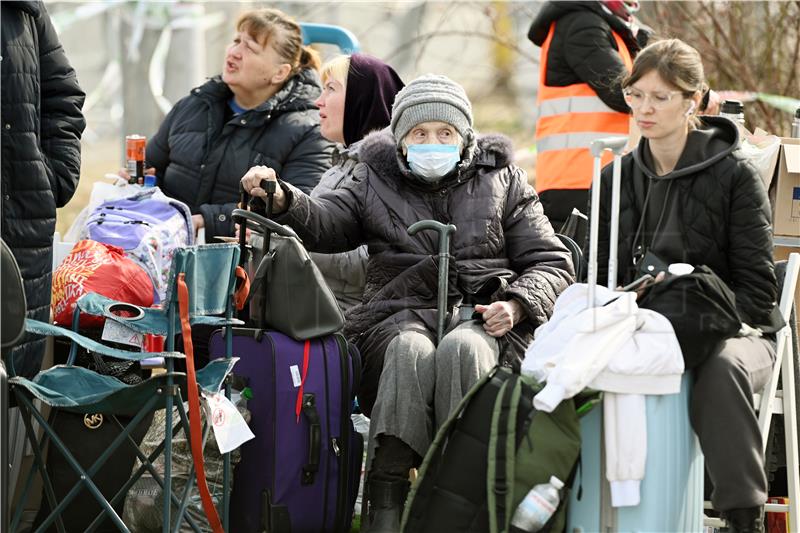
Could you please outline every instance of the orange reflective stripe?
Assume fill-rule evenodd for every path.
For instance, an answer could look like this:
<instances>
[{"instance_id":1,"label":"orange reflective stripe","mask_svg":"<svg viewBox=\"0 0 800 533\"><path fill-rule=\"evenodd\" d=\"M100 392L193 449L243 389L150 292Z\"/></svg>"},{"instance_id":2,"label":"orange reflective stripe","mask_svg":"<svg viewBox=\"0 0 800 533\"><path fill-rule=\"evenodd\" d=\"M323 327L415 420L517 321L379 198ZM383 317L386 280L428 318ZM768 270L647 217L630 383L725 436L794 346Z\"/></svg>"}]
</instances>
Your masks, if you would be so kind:
<instances>
[{"instance_id":1,"label":"orange reflective stripe","mask_svg":"<svg viewBox=\"0 0 800 533\"><path fill-rule=\"evenodd\" d=\"M537 123L535 138L538 140L548 136L566 133L601 132L611 135L627 135L629 131L629 116L614 112L612 113L572 113L543 117ZM574 128L576 123L580 124L580 128Z\"/></svg>"},{"instance_id":2,"label":"orange reflective stripe","mask_svg":"<svg viewBox=\"0 0 800 533\"><path fill-rule=\"evenodd\" d=\"M542 45L540 53L539 91L537 95L537 103L539 103L543 100L546 99L543 93L547 88L546 82L547 62L550 44L552 40L555 28L555 21L550 26L547 37Z\"/></svg>"},{"instance_id":3,"label":"orange reflective stripe","mask_svg":"<svg viewBox=\"0 0 800 533\"><path fill-rule=\"evenodd\" d=\"M616 42L618 51L622 57L623 62L625 65L628 71L631 71L633 66L633 61L630 53L625 43L621 36L612 30L612 34Z\"/></svg>"},{"instance_id":4,"label":"orange reflective stripe","mask_svg":"<svg viewBox=\"0 0 800 533\"><path fill-rule=\"evenodd\" d=\"M540 63L540 89L537 97L537 101L553 98L559 98L567 96L596 96L596 92L586 83L579 83L566 86L550 86L546 84L547 61L550 46L555 30L555 22L553 22L550 27L548 34L541 48ZM628 71L632 70L633 63L631 55L624 41L620 35L612 30L612 35L615 41L619 53L624 64Z\"/></svg>"},{"instance_id":5,"label":"orange reflective stripe","mask_svg":"<svg viewBox=\"0 0 800 533\"><path fill-rule=\"evenodd\" d=\"M595 98L602 103L597 94L587 83L578 83L562 87L546 85L547 60L555 29L555 22L550 25L547 37L541 47L539 91L537 97L540 113L536 126L537 149L536 190L540 192L550 189L589 189L594 165L587 145L593 138L629 134L629 117L627 113L614 112L610 108L606 111L599 111L603 106L594 104L587 98ZM632 69L632 57L621 35L611 31L622 61L628 70ZM603 158L604 164L611 160L611 154L606 154ZM543 102L552 101L551 105L542 106ZM544 106L545 113L540 112Z\"/></svg>"},{"instance_id":6,"label":"orange reflective stripe","mask_svg":"<svg viewBox=\"0 0 800 533\"><path fill-rule=\"evenodd\" d=\"M570 149L541 153L537 155L536 178L536 190L540 192L551 189L586 189L590 188L593 169L593 159L588 149L580 148L578 149ZM605 152L601 161L603 165L610 163L614 156L609 152ZM566 167L569 171L565 172Z\"/></svg>"}]
</instances>

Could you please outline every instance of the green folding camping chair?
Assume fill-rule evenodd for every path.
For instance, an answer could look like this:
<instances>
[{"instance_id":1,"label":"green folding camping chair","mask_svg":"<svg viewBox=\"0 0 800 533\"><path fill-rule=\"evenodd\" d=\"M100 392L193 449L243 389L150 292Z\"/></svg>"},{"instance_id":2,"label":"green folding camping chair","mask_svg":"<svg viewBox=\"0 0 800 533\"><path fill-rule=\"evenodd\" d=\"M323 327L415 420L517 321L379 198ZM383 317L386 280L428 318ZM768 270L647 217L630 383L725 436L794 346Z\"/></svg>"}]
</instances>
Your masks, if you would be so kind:
<instances>
[{"instance_id":1,"label":"green folding camping chair","mask_svg":"<svg viewBox=\"0 0 800 533\"><path fill-rule=\"evenodd\" d=\"M33 448L36 467L42 477L46 497L52 512L36 531L46 531L53 523L59 532L65 531L60 515L82 489L88 490L103 508L86 531L94 531L107 518L121 531L129 531L113 507L123 500L128 489L147 470L162 488L163 532L178 531L184 520L195 532L201 529L185 514L192 486L193 470L182 494L175 494L171 487L172 450L170 445L174 432L184 430L190 443L190 422L183 404L185 394L191 398L193 391L219 392L236 361L231 355L230 335L225 359L214 360L196 373L196 387L187 386L187 374L193 374L193 361L187 360L187 373L175 372L175 360L186 359L185 355L174 351L176 335L189 325L204 324L228 328L241 324L233 315L239 248L234 244L213 244L177 249L173 259L167 295L160 308L138 308L94 294L86 294L78 301L74 322L77 326L78 311L104 317L139 333L151 333L166 336L166 350L162 352L130 352L109 347L85 337L74 331L30 319L26 321L26 331L35 334L66 337L73 342L67 364L55 366L39 373L30 380L13 376L8 382L22 411L28 439ZM101 414L121 425L116 416L134 417L90 467L83 468L53 430L49 421L34 404L35 399L52 409L87 415ZM129 361L141 361L156 357L164 359L165 370L135 385L128 385L114 378L74 364L78 344L101 355ZM141 465L113 498L106 499L91 479L119 446L134 446ZM62 501L57 501L45 467L44 448L47 444L58 449L80 478ZM131 431L152 412L165 408L165 441L148 456L142 453L131 436ZM221 517L222 527L227 530L230 486L230 454L225 454ZM162 452L164 456L164 476L159 475L151 464ZM11 531L17 530L22 511L21 506L12 520ZM44 434L38 439L31 420L41 425ZM23 491L22 502L31 484L32 471ZM173 407L177 408L179 419L173 428ZM230 396L230 386L226 384L226 393ZM193 422L199 422L199 413Z\"/></svg>"}]
</instances>

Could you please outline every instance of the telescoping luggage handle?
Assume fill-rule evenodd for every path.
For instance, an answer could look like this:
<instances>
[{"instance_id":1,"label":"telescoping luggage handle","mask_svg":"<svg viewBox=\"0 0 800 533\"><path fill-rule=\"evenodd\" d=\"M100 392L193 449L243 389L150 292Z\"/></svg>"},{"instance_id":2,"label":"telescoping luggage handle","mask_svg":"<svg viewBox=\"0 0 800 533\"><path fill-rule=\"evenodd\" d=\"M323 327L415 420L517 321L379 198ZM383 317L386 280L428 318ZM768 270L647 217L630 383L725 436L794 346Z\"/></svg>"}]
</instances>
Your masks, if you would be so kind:
<instances>
[{"instance_id":1,"label":"telescoping luggage handle","mask_svg":"<svg viewBox=\"0 0 800 533\"><path fill-rule=\"evenodd\" d=\"M262 180L260 186L267 192L266 210L267 218L247 210L250 198L240 183L240 203L244 209L233 209L232 218L240 224L239 242L240 252L240 266L244 266L248 260L247 253L246 233L248 220L263 228L264 234L262 249L262 257L267 257L269 250L271 233L291 238L298 238L297 234L289 228L281 225L271 219L274 207L274 195L277 189L277 181ZM266 329L266 314L261 312L258 327L262 330ZM263 287L265 303L267 300L268 286L264 282Z\"/></svg>"},{"instance_id":2,"label":"telescoping luggage handle","mask_svg":"<svg viewBox=\"0 0 800 533\"><path fill-rule=\"evenodd\" d=\"M437 311L437 344L442 341L446 313L448 289L449 257L449 241L450 235L456 231L456 226L452 224L446 224L433 220L422 220L411 225L407 230L410 236L414 236L419 231L428 229L437 231L439 234L439 265L438 288Z\"/></svg>"},{"instance_id":3,"label":"telescoping luggage handle","mask_svg":"<svg viewBox=\"0 0 800 533\"><path fill-rule=\"evenodd\" d=\"M588 266L588 307L594 307L597 278L597 261L599 234L600 191L602 155L605 150L610 150L614 155L612 171L612 192L611 223L609 239L608 288L613 290L617 283L617 267L619 218L621 171L621 159L623 151L628 141L628 137L611 137L592 141L590 145L590 151L594 159L591 196L590 233L590 242Z\"/></svg>"},{"instance_id":4,"label":"telescoping luggage handle","mask_svg":"<svg viewBox=\"0 0 800 533\"><path fill-rule=\"evenodd\" d=\"M301 484L306 485L313 484L319 468L321 452L321 432L320 417L316 406L315 395L311 393L304 393L303 387L309 363L310 340L305 340L304 345L304 351L302 376L297 398L296 411L298 418L301 412L307 418L309 425L309 453L307 463L302 467ZM232 213L233 220L240 223L239 245L240 249L240 266L244 266L247 260L246 251L246 233L248 220L262 227L264 234L262 249L262 257L266 258L269 251L270 237L273 232L284 237L299 239L296 233L290 228L279 224L267 217L272 217L274 205L274 195L277 189L277 183L273 181L262 180L260 185L267 193L266 210L267 218L245 209L235 209ZM240 199L242 207L247 207L249 203L249 196L240 184ZM258 326L261 331L266 330L266 313L262 312ZM266 281L263 284L265 303L268 296L267 291L268 287Z\"/></svg>"}]
</instances>

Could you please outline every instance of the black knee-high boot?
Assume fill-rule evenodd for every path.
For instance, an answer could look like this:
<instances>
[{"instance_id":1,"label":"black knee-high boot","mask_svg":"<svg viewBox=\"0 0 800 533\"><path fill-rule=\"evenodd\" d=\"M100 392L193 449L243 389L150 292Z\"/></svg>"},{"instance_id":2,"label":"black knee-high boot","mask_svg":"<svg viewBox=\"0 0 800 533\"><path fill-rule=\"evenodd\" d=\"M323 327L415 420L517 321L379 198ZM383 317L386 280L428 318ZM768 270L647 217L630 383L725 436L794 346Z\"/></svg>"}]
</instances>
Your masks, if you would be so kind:
<instances>
[{"instance_id":1,"label":"black knee-high boot","mask_svg":"<svg viewBox=\"0 0 800 533\"><path fill-rule=\"evenodd\" d=\"M375 533L398 533L400 529L400 522L410 485L408 478L410 469L419 465L420 457L403 441L393 436L379 434L374 458L368 476L369 521L366 529L362 528L362 532Z\"/></svg>"}]
</instances>

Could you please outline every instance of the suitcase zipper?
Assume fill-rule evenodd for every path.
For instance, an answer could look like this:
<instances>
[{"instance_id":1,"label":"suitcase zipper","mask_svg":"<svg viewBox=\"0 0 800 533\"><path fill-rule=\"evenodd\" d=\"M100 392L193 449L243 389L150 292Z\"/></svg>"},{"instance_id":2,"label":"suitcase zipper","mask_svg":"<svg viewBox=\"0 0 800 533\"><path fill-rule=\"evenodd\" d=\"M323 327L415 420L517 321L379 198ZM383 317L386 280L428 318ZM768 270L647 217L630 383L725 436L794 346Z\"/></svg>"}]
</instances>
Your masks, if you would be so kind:
<instances>
[{"instance_id":1,"label":"suitcase zipper","mask_svg":"<svg viewBox=\"0 0 800 533\"><path fill-rule=\"evenodd\" d=\"M272 495L276 494L276 483L277 477L275 474L277 471L278 443L276 422L277 424L277 413L275 410L272 417L273 454L272 459L273 463L272 468L273 473L271 487L264 500L262 511L262 523L269 527L265 532L273 529L271 522L272 512ZM258 341L262 341L266 336L271 346L272 374L272 379L271 388L273 395L273 405L278 406L277 380L276 375L277 371L276 362L277 357L275 343L273 339L270 335L263 335L264 330L258 330L261 337Z\"/></svg>"},{"instance_id":2,"label":"suitcase zipper","mask_svg":"<svg viewBox=\"0 0 800 533\"><path fill-rule=\"evenodd\" d=\"M330 411L331 402L330 393L330 377L328 371L328 352L325 346L324 338L319 340L320 346L322 353L323 368L325 377L324 381L325 409L325 427L327 431L327 435L331 436ZM331 464L330 458L325 456L325 474L322 478L323 490L323 516L321 524L324 532L327 525L328 513L329 484Z\"/></svg>"},{"instance_id":3,"label":"suitcase zipper","mask_svg":"<svg viewBox=\"0 0 800 533\"><path fill-rule=\"evenodd\" d=\"M342 402L340 435L341 453L337 454L339 466L339 488L337 502L337 510L336 531L346 531L344 526L347 521L346 511L350 498L348 491L348 479L350 472L349 463L350 459L349 454L349 438L351 403L349 356L348 346L342 335L335 334L336 343L339 349L343 387L342 385Z\"/></svg>"}]
</instances>

